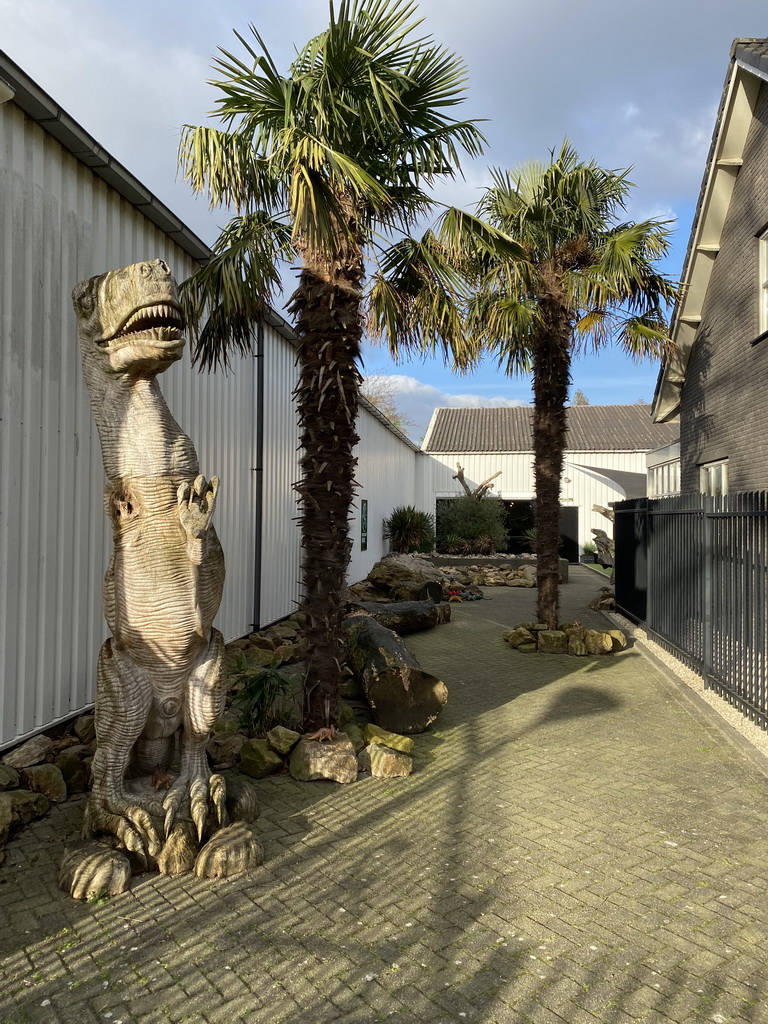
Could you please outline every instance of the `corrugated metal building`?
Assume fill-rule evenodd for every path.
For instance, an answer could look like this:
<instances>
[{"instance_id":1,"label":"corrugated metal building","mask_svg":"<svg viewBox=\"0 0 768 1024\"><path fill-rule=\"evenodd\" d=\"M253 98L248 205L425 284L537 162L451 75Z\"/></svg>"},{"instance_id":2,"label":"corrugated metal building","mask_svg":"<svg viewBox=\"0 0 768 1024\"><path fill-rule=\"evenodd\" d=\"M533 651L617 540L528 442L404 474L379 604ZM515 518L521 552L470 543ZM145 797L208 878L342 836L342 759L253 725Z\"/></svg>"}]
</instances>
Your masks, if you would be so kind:
<instances>
[{"instance_id":1,"label":"corrugated metal building","mask_svg":"<svg viewBox=\"0 0 768 1024\"><path fill-rule=\"evenodd\" d=\"M158 256L167 261L180 281L208 256L208 248L0 50L0 381L0 749L70 716L93 702L96 656L107 631L101 608L101 586L112 543L102 505L104 477L97 436L81 374L79 349L70 293L75 283L94 274ZM299 540L293 484L299 477L296 416L291 395L297 374L291 330L276 314L261 326L256 355L239 360L228 374L198 375L184 358L160 378L171 412L196 445L202 471L223 481L215 522L225 553L228 580L217 624L228 640L291 613L299 596ZM395 502L393 483L407 501L415 500L417 449L367 406L360 416L359 476L369 511L370 538L362 551L357 527L352 577L361 578L386 549L379 524Z\"/></svg>"}]
</instances>

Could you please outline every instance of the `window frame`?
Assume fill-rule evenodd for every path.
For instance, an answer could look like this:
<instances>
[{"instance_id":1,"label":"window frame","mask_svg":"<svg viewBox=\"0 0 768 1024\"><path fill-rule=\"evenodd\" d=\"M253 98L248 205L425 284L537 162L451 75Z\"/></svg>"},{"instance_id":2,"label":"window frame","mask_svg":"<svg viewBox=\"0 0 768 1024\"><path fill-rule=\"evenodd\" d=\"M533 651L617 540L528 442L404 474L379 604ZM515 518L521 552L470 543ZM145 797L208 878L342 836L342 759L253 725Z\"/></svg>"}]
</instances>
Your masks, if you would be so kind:
<instances>
[{"instance_id":1,"label":"window frame","mask_svg":"<svg viewBox=\"0 0 768 1024\"><path fill-rule=\"evenodd\" d=\"M728 494L728 457L699 464L699 489L701 494L709 496L724 496ZM719 490L716 482L719 475Z\"/></svg>"}]
</instances>

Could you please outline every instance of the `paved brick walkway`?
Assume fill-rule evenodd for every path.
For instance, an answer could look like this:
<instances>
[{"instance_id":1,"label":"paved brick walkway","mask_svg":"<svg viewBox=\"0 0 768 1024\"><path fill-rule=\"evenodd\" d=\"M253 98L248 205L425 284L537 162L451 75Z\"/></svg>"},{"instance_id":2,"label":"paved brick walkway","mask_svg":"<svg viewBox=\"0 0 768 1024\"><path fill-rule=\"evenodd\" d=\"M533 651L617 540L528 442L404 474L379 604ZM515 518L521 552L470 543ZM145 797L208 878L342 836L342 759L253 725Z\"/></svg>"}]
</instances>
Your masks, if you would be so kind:
<instances>
[{"instance_id":1,"label":"paved brick walkway","mask_svg":"<svg viewBox=\"0 0 768 1024\"><path fill-rule=\"evenodd\" d=\"M83 804L68 803L12 840L0 876L0 1020L3 1024L196 1022L261 1024L497 1022L501 1024L768 1023L766 952L768 945L768 779L759 763L635 649L603 660L519 654L500 641L501 628L533 616L531 591L487 590L492 600L456 607L452 624L410 639L417 658L448 682L451 701L433 732L417 738L416 772L407 780L298 784L285 775L264 781L260 826L268 861L253 878L211 883L147 876L136 880L131 892L100 905L72 902L55 888L62 842L77 832ZM564 616L597 623L603 618L584 610L601 581L579 567L564 591Z\"/></svg>"}]
</instances>

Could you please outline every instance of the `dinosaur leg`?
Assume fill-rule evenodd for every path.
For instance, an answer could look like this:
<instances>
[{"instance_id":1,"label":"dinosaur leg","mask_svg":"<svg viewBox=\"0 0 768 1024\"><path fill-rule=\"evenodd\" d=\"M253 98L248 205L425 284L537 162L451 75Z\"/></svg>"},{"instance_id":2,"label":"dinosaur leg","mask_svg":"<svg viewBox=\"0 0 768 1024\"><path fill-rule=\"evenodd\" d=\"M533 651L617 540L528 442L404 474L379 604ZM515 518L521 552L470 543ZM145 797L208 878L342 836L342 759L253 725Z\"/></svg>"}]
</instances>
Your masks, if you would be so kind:
<instances>
[{"instance_id":1,"label":"dinosaur leg","mask_svg":"<svg viewBox=\"0 0 768 1024\"><path fill-rule=\"evenodd\" d=\"M192 670L188 679L183 728L181 736L181 756L180 775L171 787L164 801L166 835L170 834L177 810L188 793L191 814L200 840L203 833L208 812L209 796L213 804L219 824L224 824L226 791L223 778L219 775L211 775L206 754L206 746L211 730L223 710L225 694L224 647L222 634L213 628L208 646L198 662Z\"/></svg>"},{"instance_id":2,"label":"dinosaur leg","mask_svg":"<svg viewBox=\"0 0 768 1024\"><path fill-rule=\"evenodd\" d=\"M110 832L146 866L148 854L154 858L160 849L159 837L148 812L125 794L124 781L134 744L144 727L152 701L152 687L147 675L127 658L116 651L111 640L107 640L101 648L97 672L96 732L97 746L92 765L93 785L85 817L84 832L86 839L98 832Z\"/></svg>"}]
</instances>

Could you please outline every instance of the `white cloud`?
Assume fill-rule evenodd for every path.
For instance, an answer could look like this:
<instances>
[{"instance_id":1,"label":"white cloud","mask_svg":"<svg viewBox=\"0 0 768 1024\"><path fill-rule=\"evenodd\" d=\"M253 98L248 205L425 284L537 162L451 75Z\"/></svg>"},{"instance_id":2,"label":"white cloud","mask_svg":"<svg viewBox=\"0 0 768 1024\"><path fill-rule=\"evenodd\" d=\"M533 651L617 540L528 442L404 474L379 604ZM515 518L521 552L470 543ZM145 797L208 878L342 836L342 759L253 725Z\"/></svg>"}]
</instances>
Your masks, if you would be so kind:
<instances>
[{"instance_id":1,"label":"white cloud","mask_svg":"<svg viewBox=\"0 0 768 1024\"><path fill-rule=\"evenodd\" d=\"M442 407L464 408L525 406L526 402L501 395L490 395L467 392L463 393L449 393L409 375L370 374L387 383L394 394L398 410L414 422L414 426L408 428L407 434L418 443L423 437L430 419L435 408Z\"/></svg>"}]
</instances>

